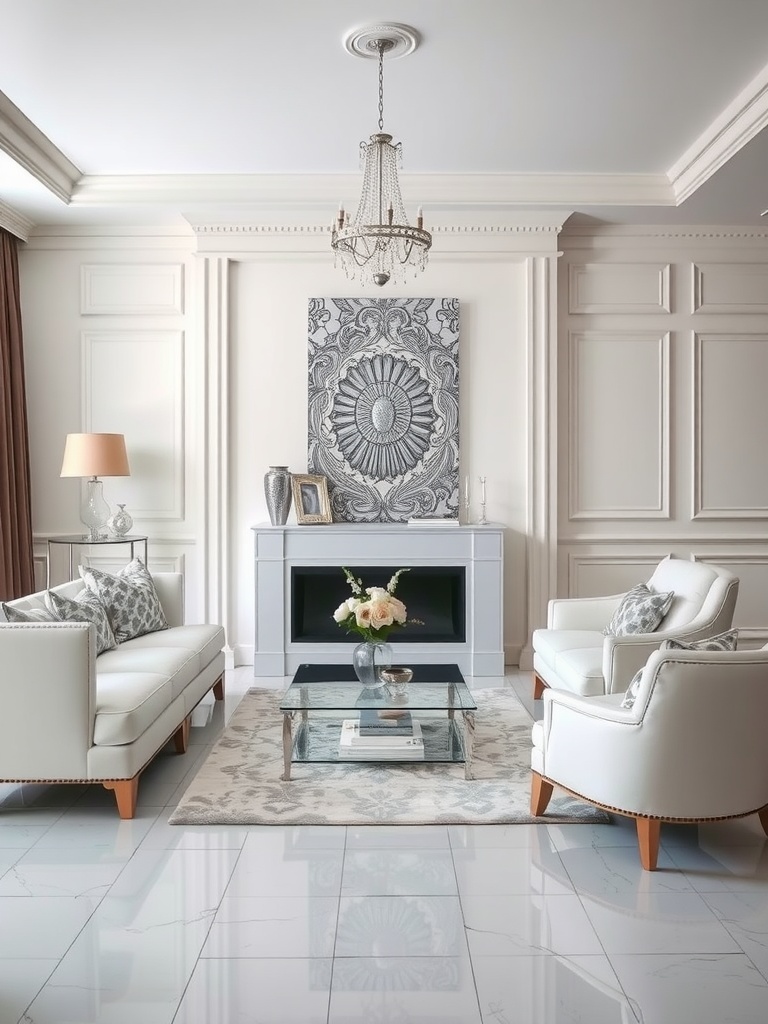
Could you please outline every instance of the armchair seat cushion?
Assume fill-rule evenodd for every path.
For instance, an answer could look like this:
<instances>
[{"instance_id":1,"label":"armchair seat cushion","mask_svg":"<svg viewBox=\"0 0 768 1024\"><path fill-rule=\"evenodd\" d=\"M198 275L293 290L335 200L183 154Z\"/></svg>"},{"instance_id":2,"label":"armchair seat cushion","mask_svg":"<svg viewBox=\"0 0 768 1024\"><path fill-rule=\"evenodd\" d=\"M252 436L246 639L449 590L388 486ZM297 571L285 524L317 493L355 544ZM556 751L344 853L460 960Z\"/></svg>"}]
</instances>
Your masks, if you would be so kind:
<instances>
[{"instance_id":1,"label":"armchair seat cushion","mask_svg":"<svg viewBox=\"0 0 768 1024\"><path fill-rule=\"evenodd\" d=\"M604 693L604 685L602 661L604 637L600 631L539 629L534 632L534 667L544 679L554 676L563 680L565 686L573 692L588 696Z\"/></svg>"}]
</instances>

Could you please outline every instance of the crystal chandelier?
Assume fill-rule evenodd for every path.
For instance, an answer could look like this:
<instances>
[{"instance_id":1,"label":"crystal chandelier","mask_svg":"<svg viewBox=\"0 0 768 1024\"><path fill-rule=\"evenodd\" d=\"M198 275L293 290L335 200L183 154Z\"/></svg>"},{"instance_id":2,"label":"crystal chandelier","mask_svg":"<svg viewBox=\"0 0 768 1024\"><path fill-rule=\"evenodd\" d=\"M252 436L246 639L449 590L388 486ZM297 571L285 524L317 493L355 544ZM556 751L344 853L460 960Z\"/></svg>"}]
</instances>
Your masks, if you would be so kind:
<instances>
[{"instance_id":1,"label":"crystal chandelier","mask_svg":"<svg viewBox=\"0 0 768 1024\"><path fill-rule=\"evenodd\" d=\"M404 208L396 169L401 157L401 143L393 144L391 135L384 132L383 105L383 63L385 53L392 51L407 38L411 49L415 48L416 34L405 26L378 26L372 30L364 30L347 40L347 48L355 54L368 57L378 54L379 78L379 108L378 132L370 136L370 142L360 142L361 167L363 171L362 191L357 210L352 220L341 203L332 230L331 244L336 266L340 263L349 278L359 277L364 282L369 272L375 284L382 286L391 280L398 282L425 269L432 240L430 233L424 230L422 208L418 209L416 227L409 224ZM389 35L369 36L378 31L390 31ZM407 37L397 33L401 28Z\"/></svg>"}]
</instances>

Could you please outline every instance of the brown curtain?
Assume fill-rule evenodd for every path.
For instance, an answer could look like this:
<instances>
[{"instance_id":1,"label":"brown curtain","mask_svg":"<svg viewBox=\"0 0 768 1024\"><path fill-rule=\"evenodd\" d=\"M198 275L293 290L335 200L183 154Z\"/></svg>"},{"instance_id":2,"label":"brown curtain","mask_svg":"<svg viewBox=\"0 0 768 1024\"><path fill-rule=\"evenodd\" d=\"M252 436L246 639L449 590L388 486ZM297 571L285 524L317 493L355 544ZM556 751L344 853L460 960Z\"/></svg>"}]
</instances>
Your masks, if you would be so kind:
<instances>
[{"instance_id":1,"label":"brown curtain","mask_svg":"<svg viewBox=\"0 0 768 1024\"><path fill-rule=\"evenodd\" d=\"M22 335L17 243L16 237L0 228L0 600L10 600L34 592L34 573L29 454Z\"/></svg>"}]
</instances>

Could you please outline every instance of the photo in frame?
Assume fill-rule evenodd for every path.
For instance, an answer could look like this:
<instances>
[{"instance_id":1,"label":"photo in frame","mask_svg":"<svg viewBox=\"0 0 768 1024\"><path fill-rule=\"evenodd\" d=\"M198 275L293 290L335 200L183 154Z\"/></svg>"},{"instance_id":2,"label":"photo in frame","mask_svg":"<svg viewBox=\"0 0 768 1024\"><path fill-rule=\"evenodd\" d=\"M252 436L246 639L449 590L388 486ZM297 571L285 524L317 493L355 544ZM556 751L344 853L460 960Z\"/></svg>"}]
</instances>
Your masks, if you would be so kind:
<instances>
[{"instance_id":1,"label":"photo in frame","mask_svg":"<svg viewBox=\"0 0 768 1024\"><path fill-rule=\"evenodd\" d=\"M322 475L300 474L292 474L292 484L293 500L298 524L305 525L331 523L332 519L327 479Z\"/></svg>"}]
</instances>

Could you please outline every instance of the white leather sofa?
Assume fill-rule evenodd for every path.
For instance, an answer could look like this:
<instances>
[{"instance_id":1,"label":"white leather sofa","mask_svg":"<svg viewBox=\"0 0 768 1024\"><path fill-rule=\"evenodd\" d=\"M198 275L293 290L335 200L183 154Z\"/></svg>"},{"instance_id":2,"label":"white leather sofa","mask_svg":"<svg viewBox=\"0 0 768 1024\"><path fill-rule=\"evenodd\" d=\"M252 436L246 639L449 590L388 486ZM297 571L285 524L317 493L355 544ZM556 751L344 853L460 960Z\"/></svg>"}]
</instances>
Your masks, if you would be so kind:
<instances>
[{"instance_id":1,"label":"white leather sofa","mask_svg":"<svg viewBox=\"0 0 768 1024\"><path fill-rule=\"evenodd\" d=\"M647 871L656 867L662 821L699 822L758 814L764 831L768 834L768 745L765 741L765 722L768 717L768 648L741 651L667 650L653 652L644 668L633 707L622 708L622 693L588 697L551 689L543 693L543 719L533 726L531 814L543 816L554 785L598 806L635 818L641 861Z\"/></svg>"},{"instance_id":2,"label":"white leather sofa","mask_svg":"<svg viewBox=\"0 0 768 1024\"><path fill-rule=\"evenodd\" d=\"M618 594L605 597L556 599L549 601L547 628L534 630L532 637L535 700L540 698L545 688L550 687L588 696L625 692L637 672L666 639L699 640L731 629L740 580L731 573L715 565L670 556L660 561L647 584L656 592L674 591L672 605L654 632L606 637L603 632L625 595Z\"/></svg>"},{"instance_id":3,"label":"white leather sofa","mask_svg":"<svg viewBox=\"0 0 768 1024\"><path fill-rule=\"evenodd\" d=\"M224 631L219 625L183 625L183 575L176 573L157 573L152 576L169 628L137 637L97 655L95 626L82 622L0 622L0 782L97 782L115 792L120 817L131 818L135 815L139 774L157 752L173 737L179 754L186 750L191 712L211 688L217 700L223 699ZM43 593L7 603L22 610L45 609ZM84 587L82 579L50 589L70 599Z\"/></svg>"}]
</instances>

